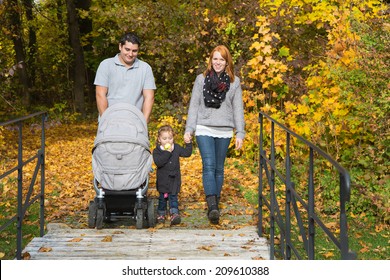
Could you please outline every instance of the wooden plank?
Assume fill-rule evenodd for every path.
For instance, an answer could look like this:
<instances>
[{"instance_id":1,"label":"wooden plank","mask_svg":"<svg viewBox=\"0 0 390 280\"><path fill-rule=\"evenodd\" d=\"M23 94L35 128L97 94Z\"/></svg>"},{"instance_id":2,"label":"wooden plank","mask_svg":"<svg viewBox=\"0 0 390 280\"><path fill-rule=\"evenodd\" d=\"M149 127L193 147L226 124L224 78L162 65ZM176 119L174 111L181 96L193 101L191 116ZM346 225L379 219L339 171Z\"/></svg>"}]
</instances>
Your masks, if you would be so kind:
<instances>
[{"instance_id":1,"label":"wooden plank","mask_svg":"<svg viewBox=\"0 0 390 280\"><path fill-rule=\"evenodd\" d=\"M266 239L258 237L255 227L246 227L235 230L217 230L211 229L199 230L178 228L146 229L139 230L135 229L72 229L62 224L48 224L48 232L45 236L34 238L24 249L23 254L31 259L118 259L179 259L269 259L269 246Z\"/></svg>"}]
</instances>

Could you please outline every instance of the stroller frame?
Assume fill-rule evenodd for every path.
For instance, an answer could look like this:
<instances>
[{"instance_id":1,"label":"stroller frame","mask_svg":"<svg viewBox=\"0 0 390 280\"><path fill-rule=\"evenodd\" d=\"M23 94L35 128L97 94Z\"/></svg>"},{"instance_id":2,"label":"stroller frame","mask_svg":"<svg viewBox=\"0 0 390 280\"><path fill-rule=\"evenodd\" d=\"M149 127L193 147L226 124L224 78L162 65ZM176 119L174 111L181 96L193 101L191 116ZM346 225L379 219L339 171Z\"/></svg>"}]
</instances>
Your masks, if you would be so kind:
<instances>
[{"instance_id":1,"label":"stroller frame","mask_svg":"<svg viewBox=\"0 0 390 280\"><path fill-rule=\"evenodd\" d=\"M103 222L109 222L118 219L131 219L135 220L137 229L141 229L145 227L155 227L156 222L155 199L149 199L146 194L148 189L148 177L144 184L137 189L120 191L106 190L100 187L98 181L94 178L93 184L96 194L94 200L90 201L88 216L88 227L100 229L103 227Z\"/></svg>"}]
</instances>

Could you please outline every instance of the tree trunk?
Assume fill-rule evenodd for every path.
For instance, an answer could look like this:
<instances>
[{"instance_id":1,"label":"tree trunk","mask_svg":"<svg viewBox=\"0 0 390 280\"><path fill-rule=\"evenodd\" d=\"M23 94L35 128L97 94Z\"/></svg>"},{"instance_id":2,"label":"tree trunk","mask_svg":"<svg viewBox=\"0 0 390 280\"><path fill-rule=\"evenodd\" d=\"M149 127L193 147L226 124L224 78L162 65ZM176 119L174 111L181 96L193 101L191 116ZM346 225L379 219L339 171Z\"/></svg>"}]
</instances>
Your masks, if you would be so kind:
<instances>
[{"instance_id":1,"label":"tree trunk","mask_svg":"<svg viewBox=\"0 0 390 280\"><path fill-rule=\"evenodd\" d=\"M20 67L17 67L19 80L21 84L20 89L20 95L22 99L22 104L26 107L30 106L31 101L30 98L30 89L32 85L29 75L28 70L28 66L26 62L26 55L24 46L23 42L22 29L22 24L21 19L22 17L19 5L17 0L9 0L4 3L8 15L8 19L9 29L11 31L12 39L14 46L16 60L16 64L20 65Z\"/></svg>"},{"instance_id":2,"label":"tree trunk","mask_svg":"<svg viewBox=\"0 0 390 280\"><path fill-rule=\"evenodd\" d=\"M92 21L90 17L84 18L80 18L79 16L78 20L81 39L82 37L84 43L83 48L84 54L92 52L93 49L92 46L93 43L90 36L93 30ZM86 99L87 103L86 107L90 109L96 110L95 97L95 87L93 83L94 81L95 73L96 69L88 67L88 61L86 64ZM75 0L75 5L77 10L90 11L91 4L91 0Z\"/></svg>"},{"instance_id":3,"label":"tree trunk","mask_svg":"<svg viewBox=\"0 0 390 280\"><path fill-rule=\"evenodd\" d=\"M84 92L86 67L85 66L83 50L81 45L80 36L79 25L77 19L77 14L75 6L73 0L66 0L67 11L68 21L68 28L70 43L73 50L74 57L73 78L73 83L74 103L76 111L77 112L82 114L82 116L85 116L85 107Z\"/></svg>"},{"instance_id":4,"label":"tree trunk","mask_svg":"<svg viewBox=\"0 0 390 280\"><path fill-rule=\"evenodd\" d=\"M29 38L28 42L27 57L28 58L27 62L29 66L31 85L34 86L35 84L36 76L35 72L36 64L37 40L36 33L35 29L32 24L28 24L28 34ZM26 17L27 21L31 23L34 19L33 8L34 4L34 0L22 0L24 7L25 5L26 13Z\"/></svg>"}]
</instances>

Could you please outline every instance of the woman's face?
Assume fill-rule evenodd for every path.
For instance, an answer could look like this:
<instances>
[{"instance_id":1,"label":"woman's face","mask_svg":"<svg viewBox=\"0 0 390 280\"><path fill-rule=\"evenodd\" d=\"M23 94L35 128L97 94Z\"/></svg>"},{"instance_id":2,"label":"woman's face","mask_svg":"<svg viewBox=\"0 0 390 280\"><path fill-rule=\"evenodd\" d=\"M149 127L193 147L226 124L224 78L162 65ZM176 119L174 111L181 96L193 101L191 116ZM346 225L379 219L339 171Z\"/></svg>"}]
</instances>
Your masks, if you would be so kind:
<instances>
[{"instance_id":1,"label":"woman's face","mask_svg":"<svg viewBox=\"0 0 390 280\"><path fill-rule=\"evenodd\" d=\"M226 60L222 57L221 53L217 51L215 51L212 58L212 66L215 71L218 75L224 71L225 69L227 64Z\"/></svg>"},{"instance_id":2,"label":"woman's face","mask_svg":"<svg viewBox=\"0 0 390 280\"><path fill-rule=\"evenodd\" d=\"M163 131L162 133L161 131L159 138L158 138L160 145L165 146L165 144L171 144L172 146L173 142L173 137L172 133L171 133L167 131Z\"/></svg>"}]
</instances>

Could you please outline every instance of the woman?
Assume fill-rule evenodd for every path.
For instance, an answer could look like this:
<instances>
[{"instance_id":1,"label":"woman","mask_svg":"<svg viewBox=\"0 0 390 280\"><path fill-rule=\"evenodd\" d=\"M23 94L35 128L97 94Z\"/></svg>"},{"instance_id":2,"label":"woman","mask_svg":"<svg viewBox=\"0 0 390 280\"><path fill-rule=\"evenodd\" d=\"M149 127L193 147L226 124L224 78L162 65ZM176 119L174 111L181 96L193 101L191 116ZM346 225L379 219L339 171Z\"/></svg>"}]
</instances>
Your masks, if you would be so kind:
<instances>
[{"instance_id":1,"label":"woman","mask_svg":"<svg viewBox=\"0 0 390 280\"><path fill-rule=\"evenodd\" d=\"M202 180L208 208L208 218L212 224L218 224L220 215L218 205L220 198L224 177L224 164L229 145L234 133L235 135L235 148L241 150L245 133L244 113L243 109L242 92L239 78L233 74L234 69L231 54L225 46L221 45L213 49L210 55L207 68L204 73L197 76L193 88L188 113L184 138L186 141L190 141L193 134L195 133L197 144L201 153L203 169Z\"/></svg>"}]
</instances>

